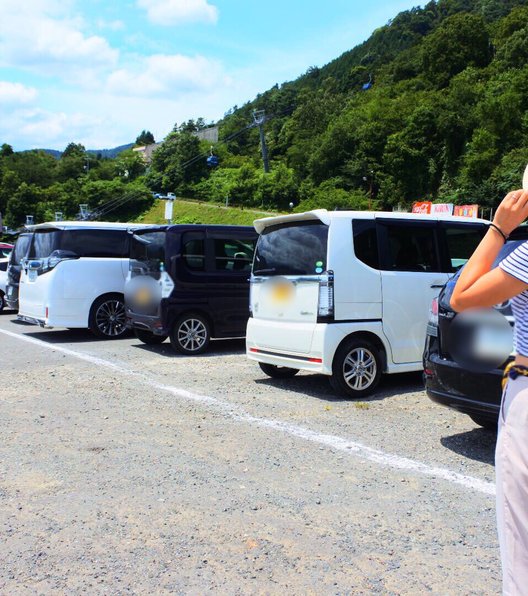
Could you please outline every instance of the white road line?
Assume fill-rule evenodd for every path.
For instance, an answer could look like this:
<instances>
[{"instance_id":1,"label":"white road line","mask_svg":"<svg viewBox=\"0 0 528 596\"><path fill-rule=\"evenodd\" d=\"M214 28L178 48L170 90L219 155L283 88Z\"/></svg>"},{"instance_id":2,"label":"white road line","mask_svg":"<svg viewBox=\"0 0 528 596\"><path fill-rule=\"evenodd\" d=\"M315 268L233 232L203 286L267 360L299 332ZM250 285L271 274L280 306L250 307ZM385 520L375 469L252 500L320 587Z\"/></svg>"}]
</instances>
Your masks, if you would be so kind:
<instances>
[{"instance_id":1,"label":"white road line","mask_svg":"<svg viewBox=\"0 0 528 596\"><path fill-rule=\"evenodd\" d=\"M148 375L104 359L23 335L0 329L1 334L79 359L99 367L104 367L126 376L133 377L152 388L169 393L183 400L198 402L222 412L225 417L262 428L270 429L339 451L354 455L359 458L382 466L414 473L443 480L488 495L495 495L495 484L446 469L433 466L408 458L374 449L363 444L339 436L320 433L298 425L278 420L253 416L235 404L212 397L197 394L169 385L160 383Z\"/></svg>"}]
</instances>

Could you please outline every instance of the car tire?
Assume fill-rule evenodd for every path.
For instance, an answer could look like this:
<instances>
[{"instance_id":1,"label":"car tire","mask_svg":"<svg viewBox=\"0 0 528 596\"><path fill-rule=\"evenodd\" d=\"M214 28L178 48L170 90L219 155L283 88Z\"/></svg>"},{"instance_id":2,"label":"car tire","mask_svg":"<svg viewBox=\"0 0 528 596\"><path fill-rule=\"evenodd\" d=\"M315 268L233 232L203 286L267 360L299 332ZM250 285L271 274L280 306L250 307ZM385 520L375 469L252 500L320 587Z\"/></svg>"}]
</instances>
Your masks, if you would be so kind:
<instances>
[{"instance_id":1,"label":"car tire","mask_svg":"<svg viewBox=\"0 0 528 596\"><path fill-rule=\"evenodd\" d=\"M498 419L494 420L487 417L476 414L469 414L469 417L478 425L485 429L495 431L497 430L498 423Z\"/></svg>"},{"instance_id":2,"label":"car tire","mask_svg":"<svg viewBox=\"0 0 528 596\"><path fill-rule=\"evenodd\" d=\"M4 309L6 305L4 294L1 290L0 293L0 311L1 313Z\"/></svg>"},{"instance_id":3,"label":"car tire","mask_svg":"<svg viewBox=\"0 0 528 596\"><path fill-rule=\"evenodd\" d=\"M259 362L259 366L264 373L270 377L278 379L283 379L290 378L296 375L299 371L299 369L292 368L273 365L267 363Z\"/></svg>"},{"instance_id":4,"label":"car tire","mask_svg":"<svg viewBox=\"0 0 528 596\"><path fill-rule=\"evenodd\" d=\"M358 399L372 394L378 385L381 377L382 369L382 360L378 348L372 343L366 339L352 337L341 345L335 354L332 368L333 372L330 381L333 388L338 394Z\"/></svg>"},{"instance_id":5,"label":"car tire","mask_svg":"<svg viewBox=\"0 0 528 596\"><path fill-rule=\"evenodd\" d=\"M189 313L182 316L176 321L171 330L169 337L171 345L176 352L187 355L197 355L202 353L207 349L211 337L209 321L204 316L194 313Z\"/></svg>"},{"instance_id":6,"label":"car tire","mask_svg":"<svg viewBox=\"0 0 528 596\"><path fill-rule=\"evenodd\" d=\"M89 318L89 330L97 337L103 339L117 339L125 336L127 332L125 306L123 296L118 294L109 294L100 297L94 302L91 308Z\"/></svg>"},{"instance_id":7,"label":"car tire","mask_svg":"<svg viewBox=\"0 0 528 596\"><path fill-rule=\"evenodd\" d=\"M134 329L134 333L135 337L143 343L149 345L157 345L162 343L166 340L168 336L164 335L157 335L148 330Z\"/></svg>"}]
</instances>

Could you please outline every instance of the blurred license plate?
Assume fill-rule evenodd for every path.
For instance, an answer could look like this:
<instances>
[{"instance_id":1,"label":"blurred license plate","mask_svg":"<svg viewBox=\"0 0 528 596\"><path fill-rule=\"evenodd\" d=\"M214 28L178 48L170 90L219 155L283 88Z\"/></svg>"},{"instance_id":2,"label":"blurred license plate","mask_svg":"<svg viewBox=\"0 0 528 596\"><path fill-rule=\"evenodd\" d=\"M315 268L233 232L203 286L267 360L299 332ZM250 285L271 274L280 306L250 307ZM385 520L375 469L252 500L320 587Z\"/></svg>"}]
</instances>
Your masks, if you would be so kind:
<instances>
[{"instance_id":1,"label":"blurred license plate","mask_svg":"<svg viewBox=\"0 0 528 596\"><path fill-rule=\"evenodd\" d=\"M289 303L293 298L295 290L293 285L290 281L286 280L275 282L272 289L272 300L276 303Z\"/></svg>"}]
</instances>

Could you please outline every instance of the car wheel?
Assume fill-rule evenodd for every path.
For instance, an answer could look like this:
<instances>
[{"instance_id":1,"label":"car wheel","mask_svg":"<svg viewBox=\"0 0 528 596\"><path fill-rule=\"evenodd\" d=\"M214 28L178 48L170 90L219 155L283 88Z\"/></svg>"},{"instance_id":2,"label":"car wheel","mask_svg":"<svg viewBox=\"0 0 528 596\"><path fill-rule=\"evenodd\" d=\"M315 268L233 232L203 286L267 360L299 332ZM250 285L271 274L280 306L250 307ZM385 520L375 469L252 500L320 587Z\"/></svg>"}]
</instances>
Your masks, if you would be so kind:
<instances>
[{"instance_id":1,"label":"car wheel","mask_svg":"<svg viewBox=\"0 0 528 596\"><path fill-rule=\"evenodd\" d=\"M205 351L209 345L210 339L210 325L206 318L201 315L190 313L179 318L173 326L169 337L171 345L175 350L183 354L190 355L196 355Z\"/></svg>"},{"instance_id":2,"label":"car wheel","mask_svg":"<svg viewBox=\"0 0 528 596\"><path fill-rule=\"evenodd\" d=\"M262 371L267 375L273 378L281 379L290 378L296 375L299 371L299 369L292 368L273 365L271 364L259 362L259 365Z\"/></svg>"},{"instance_id":3,"label":"car wheel","mask_svg":"<svg viewBox=\"0 0 528 596\"><path fill-rule=\"evenodd\" d=\"M470 414L469 416L475 423L483 428L488 430L492 430L497 431L498 420L494 420L477 414Z\"/></svg>"},{"instance_id":4,"label":"car wheel","mask_svg":"<svg viewBox=\"0 0 528 596\"><path fill-rule=\"evenodd\" d=\"M135 337L143 343L149 345L157 345L163 343L167 339L167 335L157 335L151 332L146 330L134 329L134 333Z\"/></svg>"},{"instance_id":5,"label":"car wheel","mask_svg":"<svg viewBox=\"0 0 528 596\"><path fill-rule=\"evenodd\" d=\"M4 296L3 292L0 291L0 312L2 312L6 305Z\"/></svg>"},{"instance_id":6,"label":"car wheel","mask_svg":"<svg viewBox=\"0 0 528 596\"><path fill-rule=\"evenodd\" d=\"M382 364L379 351L369 340L351 338L340 346L335 355L333 363L333 372L330 378L331 385L337 393L354 398L361 398L372 393L379 383L382 370Z\"/></svg>"},{"instance_id":7,"label":"car wheel","mask_svg":"<svg viewBox=\"0 0 528 596\"><path fill-rule=\"evenodd\" d=\"M93 303L90 313L89 320L89 328L96 337L104 339L116 339L124 336L127 333L125 307L123 297L117 294L102 296Z\"/></svg>"}]
</instances>

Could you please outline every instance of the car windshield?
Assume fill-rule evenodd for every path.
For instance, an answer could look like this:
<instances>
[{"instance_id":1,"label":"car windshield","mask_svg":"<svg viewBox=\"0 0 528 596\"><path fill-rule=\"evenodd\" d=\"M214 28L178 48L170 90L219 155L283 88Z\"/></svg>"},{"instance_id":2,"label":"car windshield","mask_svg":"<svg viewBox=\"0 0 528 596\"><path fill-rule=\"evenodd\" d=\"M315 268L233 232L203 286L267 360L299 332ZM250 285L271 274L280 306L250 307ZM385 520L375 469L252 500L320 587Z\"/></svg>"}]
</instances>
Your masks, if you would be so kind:
<instances>
[{"instance_id":1,"label":"car windshield","mask_svg":"<svg viewBox=\"0 0 528 596\"><path fill-rule=\"evenodd\" d=\"M287 275L310 275L319 274L325 271L327 266L327 250L328 226L317 220L315 221L303 221L270 227L264 230L257 243L253 268L253 274L260 276Z\"/></svg>"}]
</instances>

